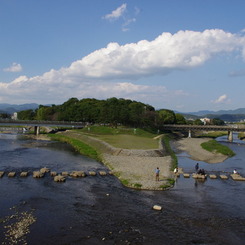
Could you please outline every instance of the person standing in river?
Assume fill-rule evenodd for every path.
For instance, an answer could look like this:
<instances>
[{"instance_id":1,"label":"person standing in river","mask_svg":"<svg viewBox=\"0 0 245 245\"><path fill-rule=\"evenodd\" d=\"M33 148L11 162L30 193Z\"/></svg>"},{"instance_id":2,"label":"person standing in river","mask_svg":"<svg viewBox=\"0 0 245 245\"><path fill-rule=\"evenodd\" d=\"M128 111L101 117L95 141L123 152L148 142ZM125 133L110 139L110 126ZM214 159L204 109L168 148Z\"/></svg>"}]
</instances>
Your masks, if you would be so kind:
<instances>
[{"instance_id":1,"label":"person standing in river","mask_svg":"<svg viewBox=\"0 0 245 245\"><path fill-rule=\"evenodd\" d=\"M156 182L157 181L159 181L159 178L160 170L158 166L155 171Z\"/></svg>"},{"instance_id":2,"label":"person standing in river","mask_svg":"<svg viewBox=\"0 0 245 245\"><path fill-rule=\"evenodd\" d=\"M199 168L199 164L197 162L195 166L196 174L198 172Z\"/></svg>"}]
</instances>

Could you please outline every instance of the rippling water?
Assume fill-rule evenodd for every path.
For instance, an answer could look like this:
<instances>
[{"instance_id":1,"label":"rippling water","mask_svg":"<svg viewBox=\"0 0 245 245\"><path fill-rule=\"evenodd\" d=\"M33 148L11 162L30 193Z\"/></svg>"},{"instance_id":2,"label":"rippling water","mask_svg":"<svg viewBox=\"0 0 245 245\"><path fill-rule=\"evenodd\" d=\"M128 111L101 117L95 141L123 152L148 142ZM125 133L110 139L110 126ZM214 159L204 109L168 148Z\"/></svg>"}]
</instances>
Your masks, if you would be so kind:
<instances>
[{"instance_id":1,"label":"rippling water","mask_svg":"<svg viewBox=\"0 0 245 245\"><path fill-rule=\"evenodd\" d=\"M55 183L49 175L41 179L35 179L30 176L26 178L17 177L11 178L5 176L0 179L0 236L1 244L27 244L244 244L245 235L245 217L244 198L245 182L236 182L230 179L225 181L208 179L204 182L198 182L192 179L179 178L174 188L169 191L160 192L131 190L122 186L114 176L90 176L80 179L69 178L65 183ZM62 143L20 139L15 135L0 134L0 171L34 171L46 166L56 172L79 170L108 170L105 166L95 161L80 155L73 151L70 146ZM238 154L234 157L218 164L209 164L200 162L200 166L207 170L219 172L231 172L235 167L245 176L244 165L245 160L244 144L236 143L228 145ZM192 171L195 164L186 154L179 154L179 165L188 171ZM160 213L151 209L154 204L162 205L163 209Z\"/></svg>"}]
</instances>

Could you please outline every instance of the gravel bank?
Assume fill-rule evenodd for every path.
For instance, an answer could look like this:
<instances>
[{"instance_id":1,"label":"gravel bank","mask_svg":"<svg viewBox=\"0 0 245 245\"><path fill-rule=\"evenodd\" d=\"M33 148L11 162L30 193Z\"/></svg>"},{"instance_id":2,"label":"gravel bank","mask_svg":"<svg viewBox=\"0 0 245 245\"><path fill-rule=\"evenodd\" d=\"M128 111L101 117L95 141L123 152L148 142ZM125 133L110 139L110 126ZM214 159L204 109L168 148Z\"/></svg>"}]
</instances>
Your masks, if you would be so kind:
<instances>
[{"instance_id":1,"label":"gravel bank","mask_svg":"<svg viewBox=\"0 0 245 245\"><path fill-rule=\"evenodd\" d=\"M196 161L203 161L209 163L215 163L222 162L228 158L228 157L222 154L218 153L214 153L204 150L201 146L202 143L210 140L210 138L183 138L183 139L176 141L174 144L177 149L182 151L186 151L190 156L190 158Z\"/></svg>"}]
</instances>

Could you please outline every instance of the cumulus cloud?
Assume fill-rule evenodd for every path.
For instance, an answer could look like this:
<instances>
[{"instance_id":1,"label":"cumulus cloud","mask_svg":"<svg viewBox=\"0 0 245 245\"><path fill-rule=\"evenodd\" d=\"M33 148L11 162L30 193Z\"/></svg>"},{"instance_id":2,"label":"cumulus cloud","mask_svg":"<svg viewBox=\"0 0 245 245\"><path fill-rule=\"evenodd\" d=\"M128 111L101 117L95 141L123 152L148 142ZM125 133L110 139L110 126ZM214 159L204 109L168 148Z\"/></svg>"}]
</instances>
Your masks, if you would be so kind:
<instances>
[{"instance_id":1,"label":"cumulus cloud","mask_svg":"<svg viewBox=\"0 0 245 245\"><path fill-rule=\"evenodd\" d=\"M212 102L216 104L226 103L230 103L230 100L226 94L222 95L220 97L213 101Z\"/></svg>"},{"instance_id":2,"label":"cumulus cloud","mask_svg":"<svg viewBox=\"0 0 245 245\"><path fill-rule=\"evenodd\" d=\"M110 43L104 48L95 51L79 60L72 63L69 67L65 67L58 70L53 69L39 76L31 77L22 76L9 83L0 83L0 98L5 99L27 100L26 98L39 103L53 103L62 102L71 97L76 97L80 98L87 97L106 98L114 96L136 99L134 96L138 99L148 97L153 99L166 92L166 88L162 86L138 85L134 84L134 81L143 77L157 75L164 75L177 70L190 69L203 64L214 56L221 53L229 53L235 51L243 53L245 45L245 41L244 37L221 30L206 30L202 32L186 31L180 31L175 34L167 33L162 34L152 41L144 40L134 43L123 45L116 43ZM215 102L218 103L224 101L227 97L224 95ZM176 91L177 96L185 96L182 91ZM59 99L54 100L54 96Z\"/></svg>"},{"instance_id":3,"label":"cumulus cloud","mask_svg":"<svg viewBox=\"0 0 245 245\"><path fill-rule=\"evenodd\" d=\"M11 66L3 69L3 71L8 72L18 72L22 71L22 66L19 64L14 62Z\"/></svg>"},{"instance_id":4,"label":"cumulus cloud","mask_svg":"<svg viewBox=\"0 0 245 245\"><path fill-rule=\"evenodd\" d=\"M121 17L126 10L127 6L127 4L123 3L125 4L123 4L119 7L111 12L111 13L104 16L103 18L109 20L115 20Z\"/></svg>"},{"instance_id":5,"label":"cumulus cloud","mask_svg":"<svg viewBox=\"0 0 245 245\"><path fill-rule=\"evenodd\" d=\"M120 46L118 43L109 43L106 48L103 48L92 53L80 60L73 62L66 72L74 72L83 76L94 78L98 77L111 78L116 78L139 77L158 73L159 74L166 74L174 70L186 69L202 65L213 56L219 53L231 52L235 50L239 49L243 52L245 45L245 41L244 37L225 32L222 30L205 30L204 32L184 31L180 31L175 34L167 33L162 34L152 41L142 40L137 43L132 43Z\"/></svg>"}]
</instances>

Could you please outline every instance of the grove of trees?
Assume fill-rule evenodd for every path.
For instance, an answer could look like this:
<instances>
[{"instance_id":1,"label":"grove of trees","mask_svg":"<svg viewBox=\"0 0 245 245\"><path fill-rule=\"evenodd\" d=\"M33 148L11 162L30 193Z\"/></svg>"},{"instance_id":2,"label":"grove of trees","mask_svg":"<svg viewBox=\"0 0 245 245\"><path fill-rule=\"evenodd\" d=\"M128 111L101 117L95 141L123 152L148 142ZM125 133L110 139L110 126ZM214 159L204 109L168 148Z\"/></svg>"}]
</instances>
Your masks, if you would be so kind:
<instances>
[{"instance_id":1,"label":"grove of trees","mask_svg":"<svg viewBox=\"0 0 245 245\"><path fill-rule=\"evenodd\" d=\"M115 127L119 124L134 127L144 127L161 129L161 125L166 124L195 124L199 125L203 124L200 119L196 119L195 121L187 122L184 116L171 110L165 109L156 110L153 106L132 100L113 97L105 100L99 100L92 98L78 100L77 98L71 98L62 104L60 105L54 105L48 106L40 105L38 109L34 110L25 110L18 113L18 119L23 120L37 120L60 121L65 121L84 122L94 124L96 123L101 124L108 124ZM223 125L225 122L217 118L212 120L212 124L219 125Z\"/></svg>"},{"instance_id":2,"label":"grove of trees","mask_svg":"<svg viewBox=\"0 0 245 245\"><path fill-rule=\"evenodd\" d=\"M139 102L121 98L119 99L114 97L105 100L89 99L91 98L78 100L77 98L71 98L61 105L45 106L41 105L35 111L31 110L25 110L18 113L18 119L23 120L38 120L61 121L67 121L109 124L116 127L119 124L135 127L143 127L158 128L163 124L175 124L173 123L186 124L185 119L181 114L176 114L172 111L166 109L156 110L153 106Z\"/></svg>"}]
</instances>

